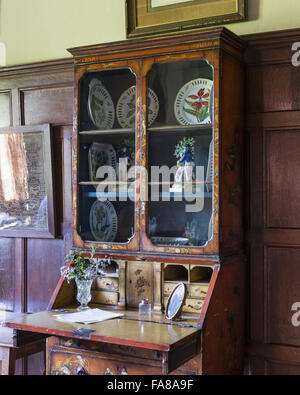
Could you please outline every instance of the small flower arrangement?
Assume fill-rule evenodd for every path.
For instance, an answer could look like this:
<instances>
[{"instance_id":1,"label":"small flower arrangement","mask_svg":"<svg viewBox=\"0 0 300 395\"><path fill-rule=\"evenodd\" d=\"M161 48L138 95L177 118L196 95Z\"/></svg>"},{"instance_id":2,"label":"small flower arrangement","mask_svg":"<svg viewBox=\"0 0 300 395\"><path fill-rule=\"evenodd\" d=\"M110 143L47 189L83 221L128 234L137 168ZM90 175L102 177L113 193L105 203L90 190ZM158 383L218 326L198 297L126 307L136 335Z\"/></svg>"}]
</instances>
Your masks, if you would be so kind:
<instances>
[{"instance_id":1,"label":"small flower arrangement","mask_svg":"<svg viewBox=\"0 0 300 395\"><path fill-rule=\"evenodd\" d=\"M110 265L110 259L100 259L94 258L95 252L95 247L96 246L92 245L91 252L90 256L83 256L84 252L80 249L72 251L66 256L65 261L65 266L61 267L61 274L64 275L68 282L74 279L81 280L91 280L96 278L101 275L101 272Z\"/></svg>"},{"instance_id":2,"label":"small flower arrangement","mask_svg":"<svg viewBox=\"0 0 300 395\"><path fill-rule=\"evenodd\" d=\"M188 145L191 147L192 154L194 154L194 150L195 140L193 137L191 138L184 137L183 139L179 141L175 148L174 156L178 159L184 151L185 150L185 146Z\"/></svg>"}]
</instances>

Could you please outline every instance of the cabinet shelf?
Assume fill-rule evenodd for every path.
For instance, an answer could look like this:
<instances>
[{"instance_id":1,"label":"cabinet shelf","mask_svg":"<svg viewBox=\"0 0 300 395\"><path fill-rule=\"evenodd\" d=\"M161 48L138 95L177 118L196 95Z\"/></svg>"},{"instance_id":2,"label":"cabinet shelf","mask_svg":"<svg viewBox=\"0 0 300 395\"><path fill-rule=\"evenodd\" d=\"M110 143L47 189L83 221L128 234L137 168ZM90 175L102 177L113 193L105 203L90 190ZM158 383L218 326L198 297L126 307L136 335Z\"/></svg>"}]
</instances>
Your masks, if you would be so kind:
<instances>
[{"instance_id":1,"label":"cabinet shelf","mask_svg":"<svg viewBox=\"0 0 300 395\"><path fill-rule=\"evenodd\" d=\"M133 200L135 196L135 192L125 191L123 192L121 191L117 192L90 192L88 193L88 197L97 198L102 197L100 198L105 198L109 199L114 198L128 198L132 200ZM181 192L164 192L166 193L161 193L153 195L154 200L158 200L157 198L161 199L184 198L191 198L195 197L195 194L190 193L186 193L182 194ZM203 197L204 198L212 198L212 193L210 192L201 192L203 193L197 194L197 198Z\"/></svg>"},{"instance_id":2,"label":"cabinet shelf","mask_svg":"<svg viewBox=\"0 0 300 395\"><path fill-rule=\"evenodd\" d=\"M213 182L207 181L190 181L192 182L187 181L183 183L185 184L183 185L192 185L209 184L213 184ZM150 185L172 185L173 183L173 181L169 181L161 182L163 181L151 182L151 181L147 183Z\"/></svg>"},{"instance_id":3,"label":"cabinet shelf","mask_svg":"<svg viewBox=\"0 0 300 395\"><path fill-rule=\"evenodd\" d=\"M81 181L80 180L79 185L99 185L104 183L108 185L124 185L128 184L131 185L131 184L136 181L132 180L133 181L128 180L128 182L116 181Z\"/></svg>"},{"instance_id":4,"label":"cabinet shelf","mask_svg":"<svg viewBox=\"0 0 300 395\"><path fill-rule=\"evenodd\" d=\"M128 186L132 188L132 183L135 181L128 181L128 183L119 181L104 181L108 185L123 186L127 186L126 190L121 190L102 192L89 192L87 196L94 198L100 197L109 199L112 198L128 198L133 200L135 196L135 193L132 189L128 190ZM159 198L158 200L162 199L183 198L193 198L196 194L197 197L210 198L213 196L212 192L203 191L197 192L197 195L195 190L190 191L184 190L176 192L172 191L160 191L150 195L155 199ZM96 186L104 183L100 181L83 181L78 183L81 186ZM170 185L170 188L173 183L171 182L148 182L148 185ZM194 182L193 185L199 184L205 185L209 185L213 182ZM190 185L192 183L187 183Z\"/></svg>"},{"instance_id":5,"label":"cabinet shelf","mask_svg":"<svg viewBox=\"0 0 300 395\"><path fill-rule=\"evenodd\" d=\"M162 192L153 196L159 196L159 198L169 198L167 197L174 198L191 198L195 197L195 193L190 192L186 192L182 191L184 192ZM197 193L197 197L212 198L212 192L199 192L201 193Z\"/></svg>"},{"instance_id":6,"label":"cabinet shelf","mask_svg":"<svg viewBox=\"0 0 300 395\"><path fill-rule=\"evenodd\" d=\"M82 135L95 135L114 134L133 134L135 133L135 129L131 128L122 128L118 129L114 129L100 130L80 131L79 134Z\"/></svg>"},{"instance_id":7,"label":"cabinet shelf","mask_svg":"<svg viewBox=\"0 0 300 395\"><path fill-rule=\"evenodd\" d=\"M126 191L120 191L118 192L90 192L88 193L88 197L95 198L102 198L111 199L115 198L120 199L129 199L133 201L135 197L135 193L134 192Z\"/></svg>"},{"instance_id":8,"label":"cabinet shelf","mask_svg":"<svg viewBox=\"0 0 300 395\"><path fill-rule=\"evenodd\" d=\"M136 181L132 180L133 181L128 180L128 182L118 181L81 181L80 180L79 185L97 185L105 183L105 184L112 185L120 185L131 184ZM186 182L183 184L188 185L201 185L206 184L204 185L209 185L213 184L213 182L207 181L194 181L192 182ZM148 182L148 185L172 185L174 181L170 181L162 182L160 181L156 182L150 182L152 181Z\"/></svg>"},{"instance_id":9,"label":"cabinet shelf","mask_svg":"<svg viewBox=\"0 0 300 395\"><path fill-rule=\"evenodd\" d=\"M206 129L210 129L214 126L211 124L196 124L194 125L176 125L166 126L150 127L146 130L153 132L176 131L174 132L179 131L193 130L200 129L204 130Z\"/></svg>"}]
</instances>

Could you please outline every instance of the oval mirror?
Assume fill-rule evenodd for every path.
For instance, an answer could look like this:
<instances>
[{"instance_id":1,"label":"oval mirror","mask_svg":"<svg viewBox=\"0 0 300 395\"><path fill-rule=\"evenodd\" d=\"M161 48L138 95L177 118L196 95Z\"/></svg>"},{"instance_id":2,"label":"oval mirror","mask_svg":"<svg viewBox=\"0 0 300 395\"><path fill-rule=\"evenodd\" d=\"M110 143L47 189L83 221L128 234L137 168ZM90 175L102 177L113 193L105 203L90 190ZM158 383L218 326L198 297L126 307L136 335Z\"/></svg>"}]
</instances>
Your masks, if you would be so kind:
<instances>
[{"instance_id":1,"label":"oval mirror","mask_svg":"<svg viewBox=\"0 0 300 395\"><path fill-rule=\"evenodd\" d=\"M186 287L184 283L179 283L174 289L171 294L168 300L166 308L166 318L172 320L177 318L180 316L186 295Z\"/></svg>"}]
</instances>

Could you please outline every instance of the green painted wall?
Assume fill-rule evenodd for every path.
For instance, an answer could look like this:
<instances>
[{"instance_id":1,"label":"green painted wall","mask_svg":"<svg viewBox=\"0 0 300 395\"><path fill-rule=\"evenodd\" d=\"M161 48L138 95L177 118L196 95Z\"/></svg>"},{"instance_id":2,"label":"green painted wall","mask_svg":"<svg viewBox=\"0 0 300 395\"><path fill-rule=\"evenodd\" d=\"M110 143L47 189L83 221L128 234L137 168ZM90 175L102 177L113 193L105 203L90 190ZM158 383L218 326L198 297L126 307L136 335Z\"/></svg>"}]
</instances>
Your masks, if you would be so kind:
<instances>
[{"instance_id":1,"label":"green painted wall","mask_svg":"<svg viewBox=\"0 0 300 395\"><path fill-rule=\"evenodd\" d=\"M257 33L270 31L281 30L296 28L300 28L300 0L248 0L249 21L235 24L227 25L227 27L239 35Z\"/></svg>"},{"instance_id":2,"label":"green painted wall","mask_svg":"<svg viewBox=\"0 0 300 395\"><path fill-rule=\"evenodd\" d=\"M78 46L126 39L125 24L125 0L1 0L0 27L0 65L10 65L68 57L70 56L66 48ZM239 35L253 33L294 28L300 27L300 0L249 0L249 21L240 23L227 25L227 27Z\"/></svg>"},{"instance_id":3,"label":"green painted wall","mask_svg":"<svg viewBox=\"0 0 300 395\"><path fill-rule=\"evenodd\" d=\"M71 56L65 49L75 46L126 39L125 24L125 0L1 0L1 10L0 41L6 45L6 65L11 65L67 57Z\"/></svg>"}]
</instances>

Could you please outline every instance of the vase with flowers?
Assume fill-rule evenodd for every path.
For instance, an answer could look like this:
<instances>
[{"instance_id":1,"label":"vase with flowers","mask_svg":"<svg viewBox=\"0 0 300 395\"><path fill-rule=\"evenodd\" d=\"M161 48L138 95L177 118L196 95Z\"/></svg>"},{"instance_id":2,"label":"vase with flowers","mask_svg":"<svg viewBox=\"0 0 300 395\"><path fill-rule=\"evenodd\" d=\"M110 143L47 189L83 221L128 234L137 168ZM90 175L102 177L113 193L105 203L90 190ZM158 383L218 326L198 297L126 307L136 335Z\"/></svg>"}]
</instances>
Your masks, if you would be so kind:
<instances>
[{"instance_id":1,"label":"vase with flowers","mask_svg":"<svg viewBox=\"0 0 300 395\"><path fill-rule=\"evenodd\" d=\"M93 282L96 278L100 276L103 269L110 265L110 259L99 259L95 258L95 248L96 247L92 246L90 255L86 253L81 249L73 250L66 256L65 261L65 265L61 269L61 274L63 274L68 283L74 279L76 283L77 287L77 294L76 298L80 305L77 310L84 310L89 308L88 305L91 299L91 287Z\"/></svg>"}]
</instances>

